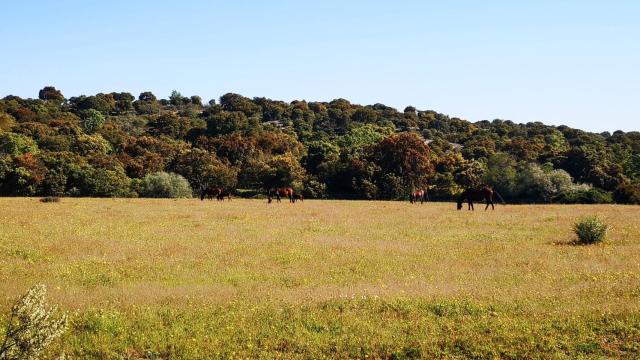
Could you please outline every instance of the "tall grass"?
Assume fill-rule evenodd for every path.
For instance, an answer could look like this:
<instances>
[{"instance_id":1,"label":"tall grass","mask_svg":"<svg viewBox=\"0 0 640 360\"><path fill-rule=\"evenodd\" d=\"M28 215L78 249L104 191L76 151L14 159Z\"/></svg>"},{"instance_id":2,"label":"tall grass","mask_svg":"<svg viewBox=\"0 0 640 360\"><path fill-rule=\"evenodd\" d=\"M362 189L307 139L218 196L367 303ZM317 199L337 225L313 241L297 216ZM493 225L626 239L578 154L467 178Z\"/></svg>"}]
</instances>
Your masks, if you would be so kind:
<instances>
[{"instance_id":1,"label":"tall grass","mask_svg":"<svg viewBox=\"0 0 640 360\"><path fill-rule=\"evenodd\" d=\"M149 199L68 199L53 207L39 205L36 199L1 199L0 237L0 314L6 314L11 302L35 282L47 284L50 300L75 313L69 331L53 354L62 351L74 358L351 358L514 358L639 357L640 305L637 298L640 281L640 228L636 225L640 208L607 205L535 206L500 207L494 212L456 212L455 204L431 203L416 207L403 202L311 201L266 205L266 201L236 199L231 202ZM576 216L586 216L598 212L617 230L609 234L610 247L555 246L575 238L570 229Z\"/></svg>"}]
</instances>

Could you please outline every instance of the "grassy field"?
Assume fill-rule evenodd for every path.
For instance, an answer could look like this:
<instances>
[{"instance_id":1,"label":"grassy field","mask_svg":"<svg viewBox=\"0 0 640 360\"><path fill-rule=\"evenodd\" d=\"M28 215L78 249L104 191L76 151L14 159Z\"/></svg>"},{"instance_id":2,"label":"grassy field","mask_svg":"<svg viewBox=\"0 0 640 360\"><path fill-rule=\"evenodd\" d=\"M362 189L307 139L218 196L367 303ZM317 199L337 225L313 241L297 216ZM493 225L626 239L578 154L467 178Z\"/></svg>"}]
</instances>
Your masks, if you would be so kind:
<instances>
[{"instance_id":1,"label":"grassy field","mask_svg":"<svg viewBox=\"0 0 640 360\"><path fill-rule=\"evenodd\" d=\"M265 201L238 200L222 203L196 200L100 199L64 199L59 203L41 203L35 198L1 198L0 205L0 311L3 322L12 301L35 283L47 284L50 300L72 313L72 326L52 350L79 358L585 358L640 358L640 206L499 206L496 211L456 211L454 203L411 205L406 202L310 201L267 205ZM596 214L612 226L607 243L593 246L572 246L571 224L577 216Z\"/></svg>"}]
</instances>

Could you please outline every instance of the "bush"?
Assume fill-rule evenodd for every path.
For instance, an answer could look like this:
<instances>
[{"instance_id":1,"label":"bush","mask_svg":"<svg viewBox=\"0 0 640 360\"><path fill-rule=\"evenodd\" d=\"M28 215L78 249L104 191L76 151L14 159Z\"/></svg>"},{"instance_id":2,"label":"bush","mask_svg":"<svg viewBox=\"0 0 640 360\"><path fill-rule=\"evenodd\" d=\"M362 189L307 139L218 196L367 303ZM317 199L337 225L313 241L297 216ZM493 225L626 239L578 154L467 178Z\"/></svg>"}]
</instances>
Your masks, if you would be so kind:
<instances>
[{"instance_id":1,"label":"bush","mask_svg":"<svg viewBox=\"0 0 640 360\"><path fill-rule=\"evenodd\" d=\"M265 192L264 191L249 189L236 189L234 193L235 197L240 198L258 198L256 199L266 198Z\"/></svg>"},{"instance_id":2,"label":"bush","mask_svg":"<svg viewBox=\"0 0 640 360\"><path fill-rule=\"evenodd\" d=\"M90 169L84 174L85 178L82 180L87 183L83 185L86 187L84 193L98 197L132 197L136 195L131 190L131 180L126 174L123 168L118 166L112 170L101 168Z\"/></svg>"},{"instance_id":3,"label":"bush","mask_svg":"<svg viewBox=\"0 0 640 360\"><path fill-rule=\"evenodd\" d=\"M36 285L27 292L22 298L18 300L12 308L8 323L6 327L5 338L0 344L0 359L36 359L51 342L65 331L67 326L67 313L57 314L57 307L47 305L45 301L46 289L45 285Z\"/></svg>"},{"instance_id":4,"label":"bush","mask_svg":"<svg viewBox=\"0 0 640 360\"><path fill-rule=\"evenodd\" d=\"M562 193L554 198L554 202L566 204L609 204L613 202L612 195L611 193L595 188L581 188L575 185L575 189Z\"/></svg>"},{"instance_id":5,"label":"bush","mask_svg":"<svg viewBox=\"0 0 640 360\"><path fill-rule=\"evenodd\" d=\"M620 203L631 204L640 204L640 184L625 184L621 185L614 191L613 196L616 202Z\"/></svg>"},{"instance_id":6,"label":"bush","mask_svg":"<svg viewBox=\"0 0 640 360\"><path fill-rule=\"evenodd\" d=\"M594 216L595 217L584 217L577 220L573 226L573 232L577 235L578 239L578 243L585 244L590 244L597 243L602 241L606 238L608 227L603 221Z\"/></svg>"},{"instance_id":7,"label":"bush","mask_svg":"<svg viewBox=\"0 0 640 360\"><path fill-rule=\"evenodd\" d=\"M60 198L58 197L52 196L48 196L40 199L40 202L45 203L55 203L60 202Z\"/></svg>"},{"instance_id":8,"label":"bush","mask_svg":"<svg viewBox=\"0 0 640 360\"><path fill-rule=\"evenodd\" d=\"M516 181L515 192L517 196L525 201L540 202L550 202L557 190L549 175L542 166L536 163L524 163L519 166L518 177Z\"/></svg>"},{"instance_id":9,"label":"bush","mask_svg":"<svg viewBox=\"0 0 640 360\"><path fill-rule=\"evenodd\" d=\"M193 193L188 181L180 175L174 173L160 172L146 175L142 180L140 194L142 197L157 198L191 198Z\"/></svg>"},{"instance_id":10,"label":"bush","mask_svg":"<svg viewBox=\"0 0 640 360\"><path fill-rule=\"evenodd\" d=\"M325 198L327 194L326 189L326 184L323 183L313 178L309 178L304 181L304 188L301 193L307 198L313 198L318 199Z\"/></svg>"}]
</instances>

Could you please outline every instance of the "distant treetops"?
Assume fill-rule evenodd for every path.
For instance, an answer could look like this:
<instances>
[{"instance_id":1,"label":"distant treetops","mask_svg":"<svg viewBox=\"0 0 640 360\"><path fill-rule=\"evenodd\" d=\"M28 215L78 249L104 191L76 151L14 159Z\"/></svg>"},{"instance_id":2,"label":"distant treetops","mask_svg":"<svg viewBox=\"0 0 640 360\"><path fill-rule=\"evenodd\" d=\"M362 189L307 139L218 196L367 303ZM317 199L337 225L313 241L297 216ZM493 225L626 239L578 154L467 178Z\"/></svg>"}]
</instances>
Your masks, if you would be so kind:
<instances>
[{"instance_id":1,"label":"distant treetops","mask_svg":"<svg viewBox=\"0 0 640 360\"><path fill-rule=\"evenodd\" d=\"M99 196L104 197L181 196L210 187L245 190L248 195L287 185L309 198L406 199L411 191L431 186L430 199L452 199L464 189L485 184L497 189L509 202L607 202L640 203L640 132L591 133L563 126L548 126L538 122L522 124L501 120L470 122L431 111L421 111L408 105L402 112L382 104L355 105L344 99L322 102L294 101L290 103L263 98L247 98L231 92L205 104L199 96L186 97L174 90L168 99L158 99L152 92L143 92L136 98L125 91L67 98L56 88L49 86L40 89L37 100L8 96L0 100L0 196Z\"/></svg>"}]
</instances>

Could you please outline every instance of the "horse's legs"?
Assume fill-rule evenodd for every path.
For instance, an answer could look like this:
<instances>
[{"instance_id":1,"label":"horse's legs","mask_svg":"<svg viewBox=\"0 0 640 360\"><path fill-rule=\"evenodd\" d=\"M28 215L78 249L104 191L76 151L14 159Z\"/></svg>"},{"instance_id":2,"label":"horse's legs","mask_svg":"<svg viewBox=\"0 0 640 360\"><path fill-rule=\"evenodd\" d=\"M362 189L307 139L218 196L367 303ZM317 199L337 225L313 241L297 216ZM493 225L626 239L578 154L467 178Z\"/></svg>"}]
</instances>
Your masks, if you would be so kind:
<instances>
[{"instance_id":1,"label":"horse's legs","mask_svg":"<svg viewBox=\"0 0 640 360\"><path fill-rule=\"evenodd\" d=\"M491 202L491 201L488 197L486 200L486 204L485 211L487 210Z\"/></svg>"}]
</instances>

